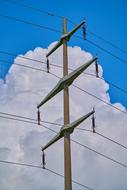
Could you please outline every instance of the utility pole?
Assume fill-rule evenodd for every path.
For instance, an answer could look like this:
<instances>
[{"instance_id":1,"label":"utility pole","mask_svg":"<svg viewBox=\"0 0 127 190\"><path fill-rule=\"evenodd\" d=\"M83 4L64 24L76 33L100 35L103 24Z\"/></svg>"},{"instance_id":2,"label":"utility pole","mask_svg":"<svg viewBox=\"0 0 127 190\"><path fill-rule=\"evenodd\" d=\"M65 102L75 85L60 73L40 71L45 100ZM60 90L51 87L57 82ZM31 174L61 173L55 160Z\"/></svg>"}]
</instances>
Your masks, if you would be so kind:
<instances>
[{"instance_id":1,"label":"utility pole","mask_svg":"<svg viewBox=\"0 0 127 190\"><path fill-rule=\"evenodd\" d=\"M68 66L67 43L70 39L73 34L81 27L83 26L85 22L84 21L82 22L73 29L67 33L67 23L65 18L63 18L63 34L60 39L52 49L48 52L46 56L47 58L47 71L49 74L49 62L48 57L58 48L62 45L63 45L63 78L61 78L57 84L48 94L37 106L38 111L37 114L38 121L38 125L40 125L41 120L40 115L40 107L43 105L61 91L63 90L64 101L63 105L64 111L64 124L61 128L60 130L55 137L48 142L44 147L42 147L43 154L42 158L43 168L45 168L45 157L44 150L45 150L50 146L60 139L64 137L64 172L65 186L65 190L72 190L72 185L71 166L71 149L70 138L70 134L72 134L75 128L81 123L92 115L93 115L95 111L94 110L76 120L70 124L69 99L69 88L68 88L79 75L85 70L94 62L95 62L97 58L93 58L70 73L68 75Z\"/></svg>"},{"instance_id":2,"label":"utility pole","mask_svg":"<svg viewBox=\"0 0 127 190\"><path fill-rule=\"evenodd\" d=\"M71 166L71 150L70 137L70 133L66 132L65 131L64 138L64 172L65 186L65 190L72 190L72 183ZM65 126L70 123L69 105L69 90L67 85L65 85L64 88L64 124ZM69 75L68 74L68 58L67 43L66 39L64 39L63 44L63 76ZM67 23L66 18L63 18L63 35L67 33Z\"/></svg>"}]
</instances>

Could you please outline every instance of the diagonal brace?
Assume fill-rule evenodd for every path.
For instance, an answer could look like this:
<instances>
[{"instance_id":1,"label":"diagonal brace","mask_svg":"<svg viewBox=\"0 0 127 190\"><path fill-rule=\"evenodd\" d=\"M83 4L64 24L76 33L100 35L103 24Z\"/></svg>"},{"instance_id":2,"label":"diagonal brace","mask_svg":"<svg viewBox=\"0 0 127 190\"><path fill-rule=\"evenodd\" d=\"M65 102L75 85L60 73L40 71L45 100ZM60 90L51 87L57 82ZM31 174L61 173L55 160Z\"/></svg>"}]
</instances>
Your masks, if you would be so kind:
<instances>
[{"instance_id":1,"label":"diagonal brace","mask_svg":"<svg viewBox=\"0 0 127 190\"><path fill-rule=\"evenodd\" d=\"M60 130L58 134L51 140L50 140L48 144L43 147L42 146L42 151L43 151L53 144L60 139L64 137L64 135L66 132L70 134L73 133L74 129L81 123L93 114L94 114L95 111L94 110L92 111L78 119L70 124L64 125Z\"/></svg>"},{"instance_id":2,"label":"diagonal brace","mask_svg":"<svg viewBox=\"0 0 127 190\"><path fill-rule=\"evenodd\" d=\"M69 74L60 79L56 86L50 91L52 92L48 92L50 93L43 99L39 105L37 105L37 108L39 108L49 100L62 90L64 89L65 85L68 86L70 86L73 82L83 71L87 69L87 67L88 67L95 61L96 61L97 58L93 58L95 59L92 59L86 63L75 70Z\"/></svg>"},{"instance_id":3,"label":"diagonal brace","mask_svg":"<svg viewBox=\"0 0 127 190\"><path fill-rule=\"evenodd\" d=\"M85 22L84 21L82 22L77 26L66 34L63 34L60 39L52 49L47 53L46 57L50 56L53 52L63 44L64 40L69 41L71 37L80 27L84 25Z\"/></svg>"}]
</instances>

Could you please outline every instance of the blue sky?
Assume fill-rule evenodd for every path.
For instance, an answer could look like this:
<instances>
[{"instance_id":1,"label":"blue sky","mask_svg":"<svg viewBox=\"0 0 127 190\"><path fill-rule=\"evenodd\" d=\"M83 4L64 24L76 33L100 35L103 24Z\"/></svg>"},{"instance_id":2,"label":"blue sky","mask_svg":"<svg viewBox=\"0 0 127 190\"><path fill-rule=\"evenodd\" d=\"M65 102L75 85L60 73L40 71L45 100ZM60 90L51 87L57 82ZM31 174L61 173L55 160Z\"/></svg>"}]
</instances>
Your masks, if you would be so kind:
<instances>
[{"instance_id":1,"label":"blue sky","mask_svg":"<svg viewBox=\"0 0 127 190\"><path fill-rule=\"evenodd\" d=\"M27 0L17 1L49 12L68 17L75 22L78 23L85 17L87 22L87 30L93 32L105 39L117 45L117 46L126 50L127 48L127 41L126 37L127 29L125 21L127 16L126 8L127 6L127 1L113 0L102 1L98 0L93 1L87 0L78 0L73 1L53 0L40 0L36 1L32 0L26 1ZM0 23L1 27L0 36L0 50L13 53L17 55L19 54L23 54L29 50L35 48L39 46L45 48L52 42L59 39L60 34L50 31L42 29L29 25L9 20L4 18L0 16ZM99 54L99 62L102 66L104 71L104 78L117 85L124 89L127 89L126 81L127 79L126 70L127 72L127 64L123 63L85 41L73 38L69 43L69 45L74 46L76 45L81 47L81 48L90 52L94 55ZM61 19L54 17L48 16L45 14L33 11L33 10L21 7L17 5L11 4L6 1L1 0L0 10L0 14L2 14L14 17L32 22L38 24L61 30L62 23ZM126 61L126 54L110 46L89 33L87 35L88 39L106 49L110 52L118 56L122 59ZM110 92L111 102L120 102L127 107L127 99L125 94L110 86ZM5 73L7 73L10 66L10 64L6 63L3 64L0 60L1 72L1 77L4 77ZM13 62L14 57L0 54L2 60L10 61ZM74 26L68 23L68 29L70 29ZM81 36L81 30L77 33Z\"/></svg>"}]
</instances>

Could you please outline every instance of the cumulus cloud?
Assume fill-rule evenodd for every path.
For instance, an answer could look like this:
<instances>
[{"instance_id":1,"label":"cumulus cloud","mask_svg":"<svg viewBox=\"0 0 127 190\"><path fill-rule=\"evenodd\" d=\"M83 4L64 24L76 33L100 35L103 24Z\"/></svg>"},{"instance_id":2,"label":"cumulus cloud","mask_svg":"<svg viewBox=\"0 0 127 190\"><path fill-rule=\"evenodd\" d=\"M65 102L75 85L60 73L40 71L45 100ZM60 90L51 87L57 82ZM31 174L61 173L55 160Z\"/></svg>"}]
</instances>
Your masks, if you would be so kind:
<instances>
[{"instance_id":1,"label":"cumulus cloud","mask_svg":"<svg viewBox=\"0 0 127 190\"><path fill-rule=\"evenodd\" d=\"M29 117L36 118L36 106L56 84L59 79L54 77L53 75L22 67L12 64L12 65L6 78L6 85L0 80L0 90L1 94L0 99L0 111ZM49 141L54 135L51 131L32 124L23 123L15 121L7 120L1 118L0 127L0 158L8 160L24 162L41 165L41 154L40 147ZM76 144L72 143L72 168L73 178L77 181L99 190L107 190L127 189L127 185L126 180L127 176L127 172L126 168L122 167ZM69 88L70 100L70 117L72 121L92 110L93 106L96 108L96 130L113 139L115 139L125 145L127 145L127 127L126 129L127 118L124 114L118 111L98 100L86 94L72 86ZM8 189L12 190L17 189L25 190L26 189L31 190L36 188L38 190L43 189L47 190L54 189L64 189L63 179L60 178L43 170L12 166L5 165L1 165L0 176L0 188L4 190ZM76 130L71 137L75 139L83 144L126 164L127 164L127 151L95 134L84 131ZM88 75L83 74L73 83L87 91L110 103L110 98L108 93L109 85L104 80ZM63 93L61 92L41 108L41 119L49 121L63 123ZM60 173L64 173L63 158L63 140L60 140L46 151L47 163L47 167L52 169ZM68 57L69 67L74 69L83 64L93 56L88 52L83 51L81 47L68 47ZM26 53L23 57L45 61L45 56L48 51L54 44L53 42L47 49L44 49L39 47ZM14 62L39 68L46 70L46 64L40 63L19 57L16 57ZM50 63L62 66L62 48L59 48L54 54L50 56ZM62 78L62 69L50 65L50 71ZM79 126L79 127L91 129L91 119L89 119ZM95 70L93 63L85 72L94 74ZM126 111L124 107L119 103L115 103L114 105L119 108ZM47 126L55 130L59 130L59 126L55 126L47 124ZM103 77L103 71L101 66L99 65L100 76ZM75 184L72 188L77 190L82 189Z\"/></svg>"}]
</instances>

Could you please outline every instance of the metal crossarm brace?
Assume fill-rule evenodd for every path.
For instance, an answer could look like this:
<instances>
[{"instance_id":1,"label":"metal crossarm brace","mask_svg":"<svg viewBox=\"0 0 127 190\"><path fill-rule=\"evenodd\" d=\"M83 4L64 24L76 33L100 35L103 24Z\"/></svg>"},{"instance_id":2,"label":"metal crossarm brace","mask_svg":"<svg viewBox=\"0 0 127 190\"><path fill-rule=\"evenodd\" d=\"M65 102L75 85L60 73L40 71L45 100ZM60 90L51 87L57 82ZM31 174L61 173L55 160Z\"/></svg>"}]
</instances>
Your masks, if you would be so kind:
<instances>
[{"instance_id":1,"label":"metal crossarm brace","mask_svg":"<svg viewBox=\"0 0 127 190\"><path fill-rule=\"evenodd\" d=\"M49 52L46 56L47 57L50 55L58 48L63 44L64 40L69 41L71 37L80 27L84 25L85 21L82 22L77 26L66 34L63 34L60 39L56 44Z\"/></svg>"},{"instance_id":2,"label":"metal crossarm brace","mask_svg":"<svg viewBox=\"0 0 127 190\"><path fill-rule=\"evenodd\" d=\"M51 91L41 102L38 106L37 104L37 107L38 109L49 100L62 90L63 90L65 85L68 86L70 86L73 82L83 71L87 69L87 67L88 67L95 61L96 61L97 58L93 58L95 59L92 59L86 63L75 70L69 74L65 76L61 79L59 81L55 87Z\"/></svg>"},{"instance_id":3,"label":"metal crossarm brace","mask_svg":"<svg viewBox=\"0 0 127 190\"><path fill-rule=\"evenodd\" d=\"M95 111L94 110L92 111L78 119L70 124L68 124L62 127L57 135L50 141L49 142L48 144L43 147L42 146L42 151L43 151L53 144L60 139L64 137L64 135L66 132L70 134L73 133L74 129L81 123L93 114Z\"/></svg>"}]
</instances>

